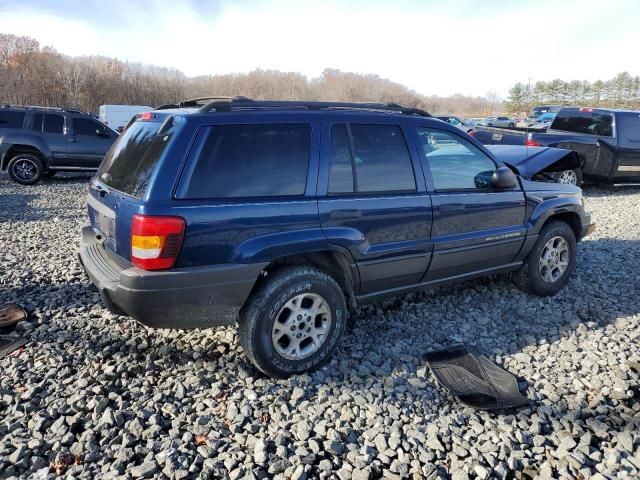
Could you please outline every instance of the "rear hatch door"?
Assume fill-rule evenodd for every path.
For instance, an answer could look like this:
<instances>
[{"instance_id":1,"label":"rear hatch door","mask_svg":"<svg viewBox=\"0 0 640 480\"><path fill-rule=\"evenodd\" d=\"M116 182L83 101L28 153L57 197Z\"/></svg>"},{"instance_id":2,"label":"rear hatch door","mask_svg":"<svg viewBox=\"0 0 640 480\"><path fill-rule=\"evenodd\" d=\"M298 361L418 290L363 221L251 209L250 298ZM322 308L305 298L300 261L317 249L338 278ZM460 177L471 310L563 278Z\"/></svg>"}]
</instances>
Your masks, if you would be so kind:
<instances>
[{"instance_id":1,"label":"rear hatch door","mask_svg":"<svg viewBox=\"0 0 640 480\"><path fill-rule=\"evenodd\" d=\"M97 173L91 183L87 200L89 217L92 228L103 240L105 247L130 261L130 249L131 225L134 214L143 212L144 203L147 197L147 190L154 176L163 153L172 137L172 128L166 128L164 121L168 117L156 116L146 121L138 120L129 126L120 136L105 156Z\"/></svg>"}]
</instances>

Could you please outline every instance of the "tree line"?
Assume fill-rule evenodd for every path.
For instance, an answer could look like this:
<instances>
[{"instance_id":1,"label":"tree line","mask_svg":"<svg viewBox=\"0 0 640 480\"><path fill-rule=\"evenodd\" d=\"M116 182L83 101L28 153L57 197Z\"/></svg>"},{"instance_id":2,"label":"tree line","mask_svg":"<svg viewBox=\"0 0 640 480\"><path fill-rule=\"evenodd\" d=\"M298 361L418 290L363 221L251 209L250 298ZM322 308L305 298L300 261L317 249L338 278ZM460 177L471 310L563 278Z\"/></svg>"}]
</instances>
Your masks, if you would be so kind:
<instances>
[{"instance_id":1,"label":"tree line","mask_svg":"<svg viewBox=\"0 0 640 480\"><path fill-rule=\"evenodd\" d=\"M52 106L77 109L89 112L97 112L101 104L130 104L155 106L201 96L232 96L241 95L256 99L312 100L362 102L392 102L411 107L420 108L435 114L456 114L464 116L483 116L500 111L503 107L494 93L489 98L458 95L447 97L422 95L402 85L372 74L359 74L327 69L317 78L310 79L299 73L268 70L257 70L247 73L188 77L179 70L123 61L102 56L72 57L60 53L50 47L43 47L33 38L0 33L0 104Z\"/></svg>"},{"instance_id":2,"label":"tree line","mask_svg":"<svg viewBox=\"0 0 640 480\"><path fill-rule=\"evenodd\" d=\"M621 72L611 79L605 81L599 80L592 82L585 80L578 80L566 81L559 79L548 81L539 81L532 85L517 82L510 90L508 97L504 104L509 113L524 114L537 105L550 104L598 107L621 108L640 110L640 76L633 76L626 72Z\"/></svg>"}]
</instances>

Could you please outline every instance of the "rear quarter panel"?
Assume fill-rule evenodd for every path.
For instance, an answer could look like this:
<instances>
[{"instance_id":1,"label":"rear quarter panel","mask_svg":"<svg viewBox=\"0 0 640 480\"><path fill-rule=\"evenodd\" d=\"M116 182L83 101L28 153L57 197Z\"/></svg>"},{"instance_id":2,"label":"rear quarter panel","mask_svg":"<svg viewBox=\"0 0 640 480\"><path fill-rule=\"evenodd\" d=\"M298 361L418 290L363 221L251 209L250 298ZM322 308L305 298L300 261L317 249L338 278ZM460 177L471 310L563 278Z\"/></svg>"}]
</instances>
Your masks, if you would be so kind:
<instances>
[{"instance_id":1,"label":"rear quarter panel","mask_svg":"<svg viewBox=\"0 0 640 480\"><path fill-rule=\"evenodd\" d=\"M7 153L14 145L23 145L33 147L40 151L45 161L48 162L51 157L51 152L46 142L41 135L22 130L18 130L0 129L0 159L1 169L5 170L10 159L7 155Z\"/></svg>"},{"instance_id":2,"label":"rear quarter panel","mask_svg":"<svg viewBox=\"0 0 640 480\"><path fill-rule=\"evenodd\" d=\"M310 116L300 118L285 114L265 116L261 119L254 115L246 115L232 114L234 123L311 123L312 136L305 195L294 197L202 199L193 200L173 198L172 192L181 189L190 165L196 159L185 153L180 157L177 152L195 151L198 128L217 124L229 124L229 120L222 115L206 119L189 119L179 141L171 147L177 154L165 160L170 166L164 164L159 167L141 214L176 215L186 219L185 240L176 266L185 267L232 263L267 262L282 256L331 249L320 226L316 193L319 159L319 146L320 140L319 121ZM184 170L184 178L180 178Z\"/></svg>"}]
</instances>

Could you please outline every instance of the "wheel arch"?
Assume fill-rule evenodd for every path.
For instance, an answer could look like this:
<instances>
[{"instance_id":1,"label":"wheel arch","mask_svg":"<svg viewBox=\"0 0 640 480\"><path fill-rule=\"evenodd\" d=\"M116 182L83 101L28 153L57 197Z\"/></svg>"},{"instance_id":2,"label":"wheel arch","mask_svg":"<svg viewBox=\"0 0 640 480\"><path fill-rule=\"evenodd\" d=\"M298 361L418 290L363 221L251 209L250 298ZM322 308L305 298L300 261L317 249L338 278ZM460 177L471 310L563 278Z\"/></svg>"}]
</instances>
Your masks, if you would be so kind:
<instances>
[{"instance_id":1,"label":"wheel arch","mask_svg":"<svg viewBox=\"0 0 640 480\"><path fill-rule=\"evenodd\" d=\"M28 154L36 156L42 160L43 165L46 169L48 166L48 156L39 148L33 145L25 144L14 144L9 147L6 150L2 155L1 162L1 170L6 170L7 167L11 159L20 154Z\"/></svg>"},{"instance_id":2,"label":"wheel arch","mask_svg":"<svg viewBox=\"0 0 640 480\"><path fill-rule=\"evenodd\" d=\"M344 252L338 247L335 248L315 251L303 252L280 256L271 260L268 265L264 268L262 274L258 279L249 295L249 298L264 284L273 273L282 268L289 266L304 265L314 267L323 272L331 276L338 284L342 290L349 306L355 309L356 305L356 294L359 284L359 274L356 266L348 252Z\"/></svg>"},{"instance_id":3,"label":"wheel arch","mask_svg":"<svg viewBox=\"0 0 640 480\"><path fill-rule=\"evenodd\" d=\"M545 220L540 229L541 230L550 223L554 221L560 221L566 223L570 226L574 233L576 237L576 241L580 240L582 225L580 217L577 212L571 211L561 212L555 213L551 215Z\"/></svg>"}]
</instances>

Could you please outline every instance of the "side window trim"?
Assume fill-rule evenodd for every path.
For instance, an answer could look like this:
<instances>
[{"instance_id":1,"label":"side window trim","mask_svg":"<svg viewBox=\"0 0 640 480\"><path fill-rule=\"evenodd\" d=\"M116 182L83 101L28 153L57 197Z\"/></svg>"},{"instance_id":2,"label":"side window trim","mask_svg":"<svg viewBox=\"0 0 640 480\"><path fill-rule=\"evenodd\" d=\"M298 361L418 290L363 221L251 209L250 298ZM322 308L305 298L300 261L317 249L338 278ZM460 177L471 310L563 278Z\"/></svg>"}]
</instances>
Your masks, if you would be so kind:
<instances>
[{"instance_id":1,"label":"side window trim","mask_svg":"<svg viewBox=\"0 0 640 480\"><path fill-rule=\"evenodd\" d=\"M328 126L329 135L331 138L333 126L340 125L345 125L348 139L352 172L353 192L330 192L330 180L327 177L327 185L326 196L330 197L345 196L352 197L357 196L361 197L370 196L377 196L411 194L419 192L419 184L416 172L416 165L414 164L411 152L411 142L409 142L403 125L399 123L374 123L342 121L329 121ZM397 190L367 191L363 192L358 191L357 166L356 161L355 146L351 129L351 125L375 125L390 126L398 128L402 136L406 148L406 152L409 159L415 187L411 189ZM331 148L329 146L327 171L330 172L332 164ZM331 145L331 139L327 143Z\"/></svg>"},{"instance_id":2,"label":"side window trim","mask_svg":"<svg viewBox=\"0 0 640 480\"><path fill-rule=\"evenodd\" d=\"M420 143L418 131L421 128L449 135L457 139L464 147L469 146L481 154L487 159L491 161L496 169L500 166L495 161L495 160L457 133L426 125L417 124L413 125L412 132L415 137L414 141L423 167L424 173L427 178L425 178L428 188L431 193L499 193L504 191L492 188L464 188L442 189L436 189L430 164L426 154Z\"/></svg>"}]
</instances>

